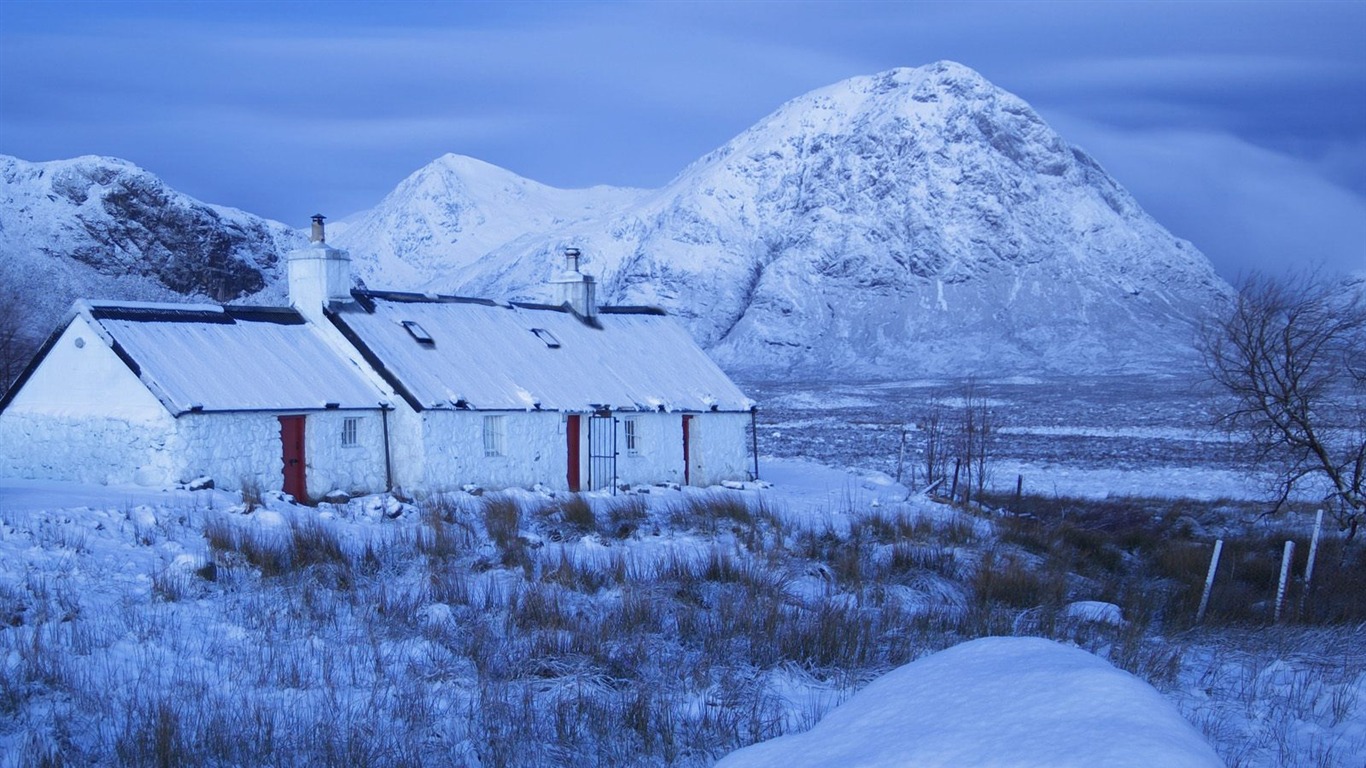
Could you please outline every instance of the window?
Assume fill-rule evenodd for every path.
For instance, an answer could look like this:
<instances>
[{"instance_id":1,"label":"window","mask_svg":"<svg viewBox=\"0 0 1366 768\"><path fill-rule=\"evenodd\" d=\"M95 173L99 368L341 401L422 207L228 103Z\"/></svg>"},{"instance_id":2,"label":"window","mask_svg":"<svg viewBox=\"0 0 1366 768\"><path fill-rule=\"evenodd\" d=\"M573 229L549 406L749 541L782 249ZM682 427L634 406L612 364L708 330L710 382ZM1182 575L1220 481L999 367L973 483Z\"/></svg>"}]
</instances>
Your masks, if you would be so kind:
<instances>
[{"instance_id":1,"label":"window","mask_svg":"<svg viewBox=\"0 0 1366 768\"><path fill-rule=\"evenodd\" d=\"M537 328L532 328L531 331L535 335L549 348L556 349L560 348L561 344L557 337L547 329Z\"/></svg>"},{"instance_id":2,"label":"window","mask_svg":"<svg viewBox=\"0 0 1366 768\"><path fill-rule=\"evenodd\" d=\"M485 415L483 419L483 433L484 455L488 457L505 456L505 437L504 416L498 415Z\"/></svg>"},{"instance_id":3,"label":"window","mask_svg":"<svg viewBox=\"0 0 1366 768\"><path fill-rule=\"evenodd\" d=\"M628 456L639 456L642 442L638 429L637 419L633 418L627 418L623 420L624 433L626 448L626 452Z\"/></svg>"},{"instance_id":4,"label":"window","mask_svg":"<svg viewBox=\"0 0 1366 768\"><path fill-rule=\"evenodd\" d=\"M354 447L358 445L358 426L360 419L356 417L348 417L343 419L341 437L341 443L343 447Z\"/></svg>"},{"instance_id":5,"label":"window","mask_svg":"<svg viewBox=\"0 0 1366 768\"><path fill-rule=\"evenodd\" d=\"M434 339L422 326L415 321L405 320L400 323L418 343L427 346L434 345Z\"/></svg>"}]
</instances>

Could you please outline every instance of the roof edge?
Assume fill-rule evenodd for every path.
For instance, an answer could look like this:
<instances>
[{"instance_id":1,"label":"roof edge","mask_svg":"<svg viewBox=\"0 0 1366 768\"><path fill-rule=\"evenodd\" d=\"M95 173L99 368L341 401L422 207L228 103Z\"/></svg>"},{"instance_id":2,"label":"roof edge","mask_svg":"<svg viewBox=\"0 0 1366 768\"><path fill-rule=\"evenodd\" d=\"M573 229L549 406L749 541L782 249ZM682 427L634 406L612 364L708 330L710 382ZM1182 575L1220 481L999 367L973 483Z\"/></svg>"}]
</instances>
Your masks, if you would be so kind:
<instances>
[{"instance_id":1,"label":"roof edge","mask_svg":"<svg viewBox=\"0 0 1366 768\"><path fill-rule=\"evenodd\" d=\"M371 303L375 300L389 301L399 303L456 303L475 304L487 306L509 306L496 301L484 298L412 292L373 290L353 290L352 295L364 305L367 298Z\"/></svg>"},{"instance_id":2,"label":"roof edge","mask_svg":"<svg viewBox=\"0 0 1366 768\"><path fill-rule=\"evenodd\" d=\"M348 343L352 345L366 363L416 412L422 412L424 408L421 403L402 382L395 373L388 368L380 358L346 322L339 312L329 308L324 310L324 315Z\"/></svg>"}]
</instances>

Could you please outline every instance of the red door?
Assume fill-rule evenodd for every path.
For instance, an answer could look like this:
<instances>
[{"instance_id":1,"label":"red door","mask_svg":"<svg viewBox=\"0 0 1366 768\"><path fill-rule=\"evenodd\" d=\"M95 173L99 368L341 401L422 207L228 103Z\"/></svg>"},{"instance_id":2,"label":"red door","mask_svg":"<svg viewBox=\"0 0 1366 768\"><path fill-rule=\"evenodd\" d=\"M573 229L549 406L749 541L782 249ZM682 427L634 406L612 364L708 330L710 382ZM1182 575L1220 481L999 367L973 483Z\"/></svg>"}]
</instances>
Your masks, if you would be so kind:
<instances>
[{"instance_id":1,"label":"red door","mask_svg":"<svg viewBox=\"0 0 1366 768\"><path fill-rule=\"evenodd\" d=\"M580 415L568 415L566 425L567 453L568 457L567 472L567 479L568 487L571 492L577 492L581 490L580 472L580 442L579 438L580 424Z\"/></svg>"},{"instance_id":2,"label":"red door","mask_svg":"<svg viewBox=\"0 0 1366 768\"><path fill-rule=\"evenodd\" d=\"M690 433L691 422L693 417L689 415L682 415L682 422L683 453L684 473L684 485L691 485Z\"/></svg>"},{"instance_id":3,"label":"red door","mask_svg":"<svg viewBox=\"0 0 1366 768\"><path fill-rule=\"evenodd\" d=\"M283 491L301 502L307 502L304 445L305 416L279 416L283 452Z\"/></svg>"}]
</instances>

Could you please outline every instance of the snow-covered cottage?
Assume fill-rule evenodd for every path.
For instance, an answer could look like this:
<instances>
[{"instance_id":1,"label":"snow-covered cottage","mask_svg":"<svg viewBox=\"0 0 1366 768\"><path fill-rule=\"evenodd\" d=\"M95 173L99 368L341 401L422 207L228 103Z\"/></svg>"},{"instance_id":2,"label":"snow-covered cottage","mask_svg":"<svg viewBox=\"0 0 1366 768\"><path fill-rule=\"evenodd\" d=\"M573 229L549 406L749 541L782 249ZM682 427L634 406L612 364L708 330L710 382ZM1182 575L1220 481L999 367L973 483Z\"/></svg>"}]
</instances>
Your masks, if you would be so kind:
<instances>
[{"instance_id":1,"label":"snow-covered cottage","mask_svg":"<svg viewBox=\"0 0 1366 768\"><path fill-rule=\"evenodd\" d=\"M538 485L578 491L657 482L704 485L751 476L754 467L749 435L754 406L675 321L656 308L596 306L594 279L578 271L578 251L566 251L566 270L555 279L561 305L503 303L482 299L353 289L348 255L326 244L321 218L315 217L313 243L288 258L290 308L80 301L0 402L0 476L167 486L207 477L223 488L250 485L309 499L390 489L439 490L473 484L491 488Z\"/></svg>"}]
</instances>

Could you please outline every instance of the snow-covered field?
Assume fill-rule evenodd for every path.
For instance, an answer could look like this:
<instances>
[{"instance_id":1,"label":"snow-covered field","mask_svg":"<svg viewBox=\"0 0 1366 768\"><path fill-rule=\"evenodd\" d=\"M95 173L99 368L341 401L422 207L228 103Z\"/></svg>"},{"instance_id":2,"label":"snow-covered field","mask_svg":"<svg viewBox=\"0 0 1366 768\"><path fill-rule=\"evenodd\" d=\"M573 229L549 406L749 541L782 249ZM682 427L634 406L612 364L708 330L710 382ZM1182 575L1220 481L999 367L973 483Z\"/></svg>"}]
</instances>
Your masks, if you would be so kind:
<instances>
[{"instance_id":1,"label":"snow-covered field","mask_svg":"<svg viewBox=\"0 0 1366 768\"><path fill-rule=\"evenodd\" d=\"M557 497L530 491L474 496L462 493L407 502L379 496L305 509L270 494L257 505L220 489L192 492L0 482L0 764L401 765L709 765L746 745L809 729L846 700L851 707L831 723L863 728L868 698L854 696L880 676L946 691L986 684L981 659L930 654L988 635L1038 635L1083 650L1039 662L1058 669L1058 707L935 707L911 716L918 729L931 728L935 711L976 720L1054 729L1060 745L1077 736L1078 712L1119 690L1133 715L1182 733L1179 723L1143 703L1150 684L1230 766L1360 766L1366 758L1366 627L1177 629L1106 600L1114 589L1087 574L1066 574L1063 604L1001 589L989 600L983 575L1043 561L1009 540L994 513L966 513L917 494L889 476L881 424L897 424L924 386L837 394L842 411L820 413L821 396L762 393L761 448L768 453L810 451L813 460L765 457L762 482L737 489L647 488L616 496ZM1171 479L1173 466L1144 458L1210 453L1208 465L1186 462L1192 486L1218 487L1218 497L1249 498L1256 490L1217 458L1202 435L1189 441L1193 414L1165 414L1158 400L1082 387L1051 417L1047 384L1017 381L991 393L1019 439L1017 465L1096 498L1124 491L1126 474ZM1019 759L1005 738L989 745L964 722L952 723L983 759L1003 765ZM841 421L860 407L892 417L851 431ZM1030 440L1067 440L1048 460L1029 463ZM1049 752L1048 764L1090 765L1094 750ZM834 725L780 743L837 745ZM1087 440L1120 454L1110 459L1085 456ZM1176 755L1173 736L1148 764Z\"/></svg>"},{"instance_id":2,"label":"snow-covered field","mask_svg":"<svg viewBox=\"0 0 1366 768\"><path fill-rule=\"evenodd\" d=\"M1209 427L1211 419L1197 386L1187 377L1130 376L1053 379L1015 378L972 382L976 397L988 405L995 428L990 485L1012 492L1019 477L1028 493L1093 498L1117 495L1256 500L1264 491L1235 461L1225 435ZM962 406L964 383L941 380L910 380L902 382L856 382L822 386L809 382L746 382L741 386L760 402L760 451L784 457L805 457L833 465L876 469L901 478L914 488L920 480L917 450L926 413L937 404L949 412ZM903 429L907 437L907 450L900 450Z\"/></svg>"}]
</instances>

